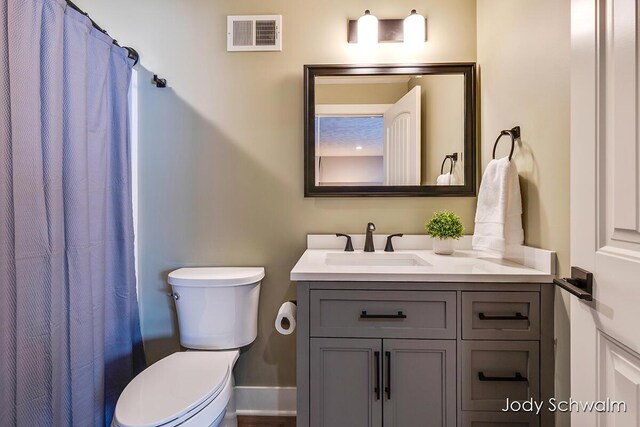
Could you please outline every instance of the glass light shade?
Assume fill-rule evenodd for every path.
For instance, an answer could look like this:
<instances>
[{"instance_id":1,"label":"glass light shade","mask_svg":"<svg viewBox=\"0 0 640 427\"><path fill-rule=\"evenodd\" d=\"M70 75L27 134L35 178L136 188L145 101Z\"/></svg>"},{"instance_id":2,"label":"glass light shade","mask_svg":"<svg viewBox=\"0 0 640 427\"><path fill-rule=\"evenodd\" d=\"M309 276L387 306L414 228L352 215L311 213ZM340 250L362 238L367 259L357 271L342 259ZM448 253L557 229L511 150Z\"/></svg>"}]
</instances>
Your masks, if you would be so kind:
<instances>
[{"instance_id":1,"label":"glass light shade","mask_svg":"<svg viewBox=\"0 0 640 427\"><path fill-rule=\"evenodd\" d=\"M418 45L424 43L426 34L425 25L425 17L417 13L414 8L409 16L404 19L403 32L404 42L410 44L414 45Z\"/></svg>"},{"instance_id":2,"label":"glass light shade","mask_svg":"<svg viewBox=\"0 0 640 427\"><path fill-rule=\"evenodd\" d=\"M371 45L378 43L378 19L373 15L371 15L369 10L366 10L364 15L359 18L357 24L357 38L358 44Z\"/></svg>"}]
</instances>

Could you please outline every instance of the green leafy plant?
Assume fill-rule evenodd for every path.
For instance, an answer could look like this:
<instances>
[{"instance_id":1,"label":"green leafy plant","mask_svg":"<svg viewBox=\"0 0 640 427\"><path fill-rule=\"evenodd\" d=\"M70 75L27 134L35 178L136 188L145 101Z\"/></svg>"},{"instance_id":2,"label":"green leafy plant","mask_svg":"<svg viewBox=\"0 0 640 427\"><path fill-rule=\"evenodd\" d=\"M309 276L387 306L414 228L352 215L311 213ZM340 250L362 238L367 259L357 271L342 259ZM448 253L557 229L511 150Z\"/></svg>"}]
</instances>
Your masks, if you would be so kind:
<instances>
[{"instance_id":1,"label":"green leafy plant","mask_svg":"<svg viewBox=\"0 0 640 427\"><path fill-rule=\"evenodd\" d=\"M445 239L458 239L463 236L464 230L460 217L452 212L448 211L435 212L433 216L425 225L425 229L428 235L434 238Z\"/></svg>"}]
</instances>

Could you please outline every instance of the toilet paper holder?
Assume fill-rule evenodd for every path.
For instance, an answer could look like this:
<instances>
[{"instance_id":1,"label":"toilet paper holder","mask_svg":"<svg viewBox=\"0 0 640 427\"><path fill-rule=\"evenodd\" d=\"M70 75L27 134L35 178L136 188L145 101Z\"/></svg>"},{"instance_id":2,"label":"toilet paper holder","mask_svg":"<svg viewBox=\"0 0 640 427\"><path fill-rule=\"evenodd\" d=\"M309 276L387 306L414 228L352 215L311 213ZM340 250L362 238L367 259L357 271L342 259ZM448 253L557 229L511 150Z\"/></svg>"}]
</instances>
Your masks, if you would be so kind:
<instances>
[{"instance_id":1,"label":"toilet paper holder","mask_svg":"<svg viewBox=\"0 0 640 427\"><path fill-rule=\"evenodd\" d=\"M297 300L290 300L283 303L278 311L275 322L275 327L278 332L283 335L289 335L295 331L296 327Z\"/></svg>"}]
</instances>

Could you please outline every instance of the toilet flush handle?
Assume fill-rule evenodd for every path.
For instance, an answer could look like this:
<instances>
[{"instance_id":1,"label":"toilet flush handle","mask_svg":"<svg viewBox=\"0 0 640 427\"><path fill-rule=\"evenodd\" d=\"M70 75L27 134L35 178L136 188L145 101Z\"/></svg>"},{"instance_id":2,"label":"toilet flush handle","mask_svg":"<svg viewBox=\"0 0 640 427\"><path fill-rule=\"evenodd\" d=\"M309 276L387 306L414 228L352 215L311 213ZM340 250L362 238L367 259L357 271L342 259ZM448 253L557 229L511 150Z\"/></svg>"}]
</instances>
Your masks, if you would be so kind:
<instances>
[{"instance_id":1,"label":"toilet flush handle","mask_svg":"<svg viewBox=\"0 0 640 427\"><path fill-rule=\"evenodd\" d=\"M179 300L180 297L178 293L171 292L166 295L170 297L172 297L175 301Z\"/></svg>"}]
</instances>

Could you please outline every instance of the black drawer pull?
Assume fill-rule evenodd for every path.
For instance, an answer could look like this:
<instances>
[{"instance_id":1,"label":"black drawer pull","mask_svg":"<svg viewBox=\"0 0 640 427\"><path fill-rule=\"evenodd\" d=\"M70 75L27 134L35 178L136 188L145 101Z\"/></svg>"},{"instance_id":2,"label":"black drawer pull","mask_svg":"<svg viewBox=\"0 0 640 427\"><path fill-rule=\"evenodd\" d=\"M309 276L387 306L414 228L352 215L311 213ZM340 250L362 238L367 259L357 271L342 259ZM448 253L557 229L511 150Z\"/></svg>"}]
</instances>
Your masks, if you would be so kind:
<instances>
[{"instance_id":1,"label":"black drawer pull","mask_svg":"<svg viewBox=\"0 0 640 427\"><path fill-rule=\"evenodd\" d=\"M386 350L385 355L387 359L387 375L385 391L387 395L387 399L390 400L391 398L391 352L387 351Z\"/></svg>"},{"instance_id":2,"label":"black drawer pull","mask_svg":"<svg viewBox=\"0 0 640 427\"><path fill-rule=\"evenodd\" d=\"M503 377L485 376L481 370L478 374L479 380L485 382L528 382L528 378L524 377L521 373L517 372L515 374L513 377Z\"/></svg>"},{"instance_id":3,"label":"black drawer pull","mask_svg":"<svg viewBox=\"0 0 640 427\"><path fill-rule=\"evenodd\" d=\"M381 383L380 372L380 352L375 350L374 355L375 359L376 381L374 392L376 396L376 400L380 400L381 386L380 388Z\"/></svg>"},{"instance_id":4,"label":"black drawer pull","mask_svg":"<svg viewBox=\"0 0 640 427\"><path fill-rule=\"evenodd\" d=\"M360 319L405 319L408 317L402 311L398 311L397 314L367 314L367 311L362 311L360 317Z\"/></svg>"},{"instance_id":5,"label":"black drawer pull","mask_svg":"<svg viewBox=\"0 0 640 427\"><path fill-rule=\"evenodd\" d=\"M479 314L479 319L482 320L529 320L528 316L525 316L518 312L514 315L508 316L510 315L500 315L492 316L484 315L486 314L482 312L480 313Z\"/></svg>"}]
</instances>

